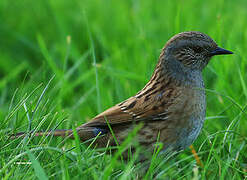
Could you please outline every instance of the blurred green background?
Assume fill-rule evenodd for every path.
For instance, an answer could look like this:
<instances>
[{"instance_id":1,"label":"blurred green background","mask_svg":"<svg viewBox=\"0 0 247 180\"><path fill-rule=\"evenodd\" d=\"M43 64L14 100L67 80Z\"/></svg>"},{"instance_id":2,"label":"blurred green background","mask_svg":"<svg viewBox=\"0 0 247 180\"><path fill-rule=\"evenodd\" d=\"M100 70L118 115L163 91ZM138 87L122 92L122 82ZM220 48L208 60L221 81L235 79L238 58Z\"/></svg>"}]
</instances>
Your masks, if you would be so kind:
<instances>
[{"instance_id":1,"label":"blurred green background","mask_svg":"<svg viewBox=\"0 0 247 180\"><path fill-rule=\"evenodd\" d=\"M105 0L85 0L81 1L51 0L34 1L30 0L16 1L1 0L0 5L0 116L2 147L9 150L14 147L6 147L5 132L13 132L26 131L29 125L26 111L31 114L35 111L31 128L37 127L41 130L58 126L62 128L71 128L80 125L111 106L133 95L145 85L152 73L162 48L168 39L177 33L184 31L196 30L208 34L222 47L234 52L234 55L215 57L204 71L205 84L207 89L207 118L203 131L195 144L195 148L199 151L204 147L203 142L207 141L206 149L212 143L210 139L219 134L217 147L221 150L227 149L227 153L219 153L219 159L224 159L229 164L228 160L235 158L238 152L237 166L229 165L236 168L237 178L242 178L246 168L247 156L246 137L247 133L246 108L247 91L246 87L247 77L246 71L247 65L246 55L247 43L247 2L243 0L222 0L216 1L180 0L154 1L127 0L123 1ZM37 109L35 110L38 100L48 82L54 76ZM213 166L217 172L215 176L219 176L220 170L216 162ZM221 173L229 173L228 165ZM207 159L208 154L204 154L202 158ZM235 133L225 133L226 129Z\"/></svg>"}]
</instances>

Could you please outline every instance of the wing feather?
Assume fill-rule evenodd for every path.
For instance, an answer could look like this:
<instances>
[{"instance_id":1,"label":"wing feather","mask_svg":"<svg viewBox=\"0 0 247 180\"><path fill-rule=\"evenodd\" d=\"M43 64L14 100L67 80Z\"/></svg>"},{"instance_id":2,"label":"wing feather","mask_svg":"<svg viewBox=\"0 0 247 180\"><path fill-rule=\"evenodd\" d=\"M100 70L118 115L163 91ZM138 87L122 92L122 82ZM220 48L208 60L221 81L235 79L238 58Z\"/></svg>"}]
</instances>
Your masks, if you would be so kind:
<instances>
[{"instance_id":1,"label":"wing feather","mask_svg":"<svg viewBox=\"0 0 247 180\"><path fill-rule=\"evenodd\" d=\"M163 120L168 119L169 111L169 107L172 103L174 98L178 95L173 92L179 92L173 89L171 84L169 88L165 88L164 86L160 87L159 86L155 87L151 84L149 88L146 88L141 94L140 92L135 96L131 97L125 101L114 106L108 109L100 114L84 125L87 126L107 126L107 121L112 125L124 123L129 123L134 121L159 120ZM149 90L152 89L152 91Z\"/></svg>"}]
</instances>

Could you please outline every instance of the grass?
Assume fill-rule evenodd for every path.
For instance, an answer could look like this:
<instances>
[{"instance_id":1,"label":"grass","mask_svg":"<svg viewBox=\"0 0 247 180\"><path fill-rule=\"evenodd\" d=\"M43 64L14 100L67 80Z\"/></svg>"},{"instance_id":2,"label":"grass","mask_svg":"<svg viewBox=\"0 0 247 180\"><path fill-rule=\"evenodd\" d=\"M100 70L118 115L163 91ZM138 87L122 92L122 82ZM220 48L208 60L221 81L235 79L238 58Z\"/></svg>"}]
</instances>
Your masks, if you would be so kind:
<instances>
[{"instance_id":1,"label":"grass","mask_svg":"<svg viewBox=\"0 0 247 180\"><path fill-rule=\"evenodd\" d=\"M183 1L179 0L171 1L130 1L97 0L71 1L60 0L48 1L14 1L0 0L0 32L1 38L0 53L0 177L4 179L49 179L134 179L141 177L148 179L163 179L167 177L171 179L244 179L247 175L247 110L247 72L247 59L246 48L247 33L246 26L247 6L245 0L237 0L201 1L193 0ZM138 155L138 151L130 157L129 162L123 162L118 158L123 150L131 144L135 131L127 138L124 146L120 146L116 153L105 154L105 149L89 148L78 140L65 142L60 138L45 137L39 138L28 138L13 140L8 139L9 134L23 131L74 128L92 118L103 110L133 95L145 85L152 73L161 49L167 40L176 33L190 30L197 30L208 34L217 41L220 46L233 51L235 55L215 57L203 72L207 91L207 116L203 130L193 146L203 166L197 165L195 156L189 148L179 154L159 156L154 151L149 169L143 172L142 164L133 163Z\"/></svg>"}]
</instances>

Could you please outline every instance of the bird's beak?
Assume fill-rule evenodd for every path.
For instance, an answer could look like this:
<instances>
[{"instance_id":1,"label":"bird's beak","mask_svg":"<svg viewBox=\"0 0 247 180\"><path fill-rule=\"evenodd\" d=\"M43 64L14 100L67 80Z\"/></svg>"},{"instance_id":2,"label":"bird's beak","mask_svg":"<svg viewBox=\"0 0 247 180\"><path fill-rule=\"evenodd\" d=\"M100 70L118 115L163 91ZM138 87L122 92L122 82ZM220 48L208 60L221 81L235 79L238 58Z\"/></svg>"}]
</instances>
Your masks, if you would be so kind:
<instances>
[{"instance_id":1,"label":"bird's beak","mask_svg":"<svg viewBox=\"0 0 247 180\"><path fill-rule=\"evenodd\" d=\"M216 48L216 49L210 52L211 57L212 56L217 55L232 54L234 53L230 51L219 47Z\"/></svg>"}]
</instances>

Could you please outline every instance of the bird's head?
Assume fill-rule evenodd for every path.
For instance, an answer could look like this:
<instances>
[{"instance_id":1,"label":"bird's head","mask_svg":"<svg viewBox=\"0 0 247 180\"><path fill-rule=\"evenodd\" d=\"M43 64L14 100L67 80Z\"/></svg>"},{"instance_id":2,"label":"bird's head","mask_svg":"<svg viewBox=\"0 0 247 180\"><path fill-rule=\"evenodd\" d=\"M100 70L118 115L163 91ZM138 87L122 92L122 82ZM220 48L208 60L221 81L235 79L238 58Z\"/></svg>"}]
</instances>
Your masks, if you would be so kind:
<instances>
[{"instance_id":1,"label":"bird's head","mask_svg":"<svg viewBox=\"0 0 247 180\"><path fill-rule=\"evenodd\" d=\"M193 69L198 69L202 70L208 63L211 58L216 55L229 54L233 54L232 52L219 47L214 40L207 35L200 32L192 31L188 32L183 32L176 35L169 40L163 50L165 57L166 55L165 59L169 59L176 60L183 64L186 67Z\"/></svg>"}]
</instances>

